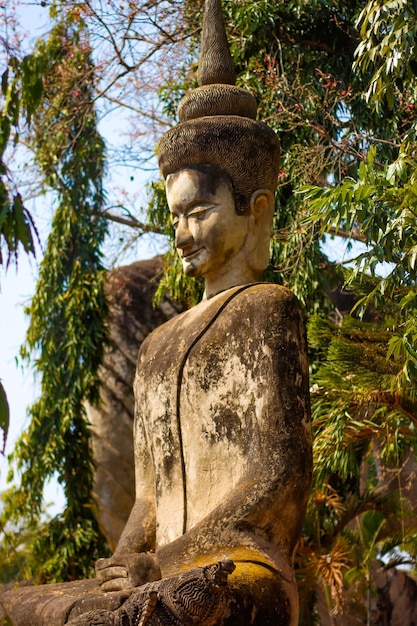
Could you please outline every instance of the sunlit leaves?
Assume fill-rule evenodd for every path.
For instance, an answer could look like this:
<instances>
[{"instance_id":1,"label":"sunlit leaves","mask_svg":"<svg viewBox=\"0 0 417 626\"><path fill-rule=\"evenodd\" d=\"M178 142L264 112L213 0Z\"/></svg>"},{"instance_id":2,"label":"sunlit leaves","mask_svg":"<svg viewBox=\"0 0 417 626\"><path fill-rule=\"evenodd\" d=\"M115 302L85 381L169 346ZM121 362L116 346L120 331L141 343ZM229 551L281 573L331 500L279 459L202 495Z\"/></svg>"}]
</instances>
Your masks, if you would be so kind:
<instances>
[{"instance_id":1,"label":"sunlit leaves","mask_svg":"<svg viewBox=\"0 0 417 626\"><path fill-rule=\"evenodd\" d=\"M26 253L35 253L34 240L34 236L36 232L36 228L28 210L24 207L20 193L17 192L10 198L8 190L0 179L0 195L3 199L0 208L0 265L4 263L3 253L1 248L2 242L5 242L7 253L7 265L13 257L17 261L19 246L21 244Z\"/></svg>"},{"instance_id":2,"label":"sunlit leaves","mask_svg":"<svg viewBox=\"0 0 417 626\"><path fill-rule=\"evenodd\" d=\"M367 245L366 251L358 255L352 277L356 277L359 272L369 272L374 276L380 263L387 263L385 277L379 280L380 290L385 290L387 285L393 288L399 284L410 284L417 279L416 251L417 241L417 180L414 160L406 155L400 155L396 161L384 166L375 163L375 150L371 148L366 162L362 162L359 168L357 181L347 177L339 187L322 188L304 186L299 191L305 199L309 213L309 220L321 223L323 232L337 232L340 228L358 238Z\"/></svg>"},{"instance_id":3,"label":"sunlit leaves","mask_svg":"<svg viewBox=\"0 0 417 626\"><path fill-rule=\"evenodd\" d=\"M398 374L398 381L402 380L407 389L411 384L413 396L417 393L417 323L416 319L417 303L414 287L417 277L417 184L415 159L409 155L408 146L404 144L404 152L394 161L384 166L375 162L376 150L371 148L366 162L362 162L359 168L357 181L347 177L339 187L320 188L307 186L299 190L304 197L310 213L309 220L321 223L323 232L338 232L341 228L366 244L366 248L351 259L352 269L347 278L347 285L363 280L366 275L375 277L374 285L356 304L357 309L362 315L371 303L384 308L386 298L393 298L399 313L394 327L395 335L388 340L387 357L401 358L403 362Z\"/></svg>"},{"instance_id":4,"label":"sunlit leaves","mask_svg":"<svg viewBox=\"0 0 417 626\"><path fill-rule=\"evenodd\" d=\"M313 347L321 347L323 351L320 365L314 379L317 389L313 395L313 412L316 436L314 444L316 475L325 481L329 473L337 473L344 478L357 475L366 448L372 447L374 439L379 441L382 456L395 461L400 446L413 445L416 439L415 422L411 416L417 408L417 398L414 387L403 383L402 374L407 358L405 354L391 352L387 357L387 346L402 336L398 329L390 327L390 321L379 324L345 318L341 327L332 327L317 315L310 322L309 334ZM328 455L329 445L333 455ZM327 344L323 341L325 335Z\"/></svg>"},{"instance_id":5,"label":"sunlit leaves","mask_svg":"<svg viewBox=\"0 0 417 626\"><path fill-rule=\"evenodd\" d=\"M406 505L400 492L391 485L392 475L401 476L401 459L407 459L417 443L417 402L415 380L409 383L402 374L407 362L407 353L401 349L403 342L401 316L395 295L391 298L386 297L384 311L378 314L372 309L367 312L375 320L366 322L346 316L338 325L318 315L311 318L308 331L310 344L318 361L315 365L311 398L314 436L313 448L315 473L313 491L308 508L304 539L299 556L302 568L309 567L316 586L321 581L330 611L343 615L350 614L349 598L354 596L356 605L372 593L371 564L397 547L413 552L413 542L405 547L407 537L413 535L413 522L407 526L397 517ZM343 561L332 554L342 542L344 549L343 571L336 566ZM415 306L414 297L407 293L402 307ZM364 292L375 279L368 278ZM387 347L392 344L393 349L387 353Z\"/></svg>"},{"instance_id":6,"label":"sunlit leaves","mask_svg":"<svg viewBox=\"0 0 417 626\"><path fill-rule=\"evenodd\" d=\"M379 112L384 102L393 110L397 88L406 89L414 102L415 97L417 68L416 59L417 16L415 4L412 0L392 0L382 3L377 0L371 0L365 7L361 13L358 22L362 41L357 48L354 68L364 73L370 70L374 72L365 96L366 101L373 104Z\"/></svg>"},{"instance_id":7,"label":"sunlit leaves","mask_svg":"<svg viewBox=\"0 0 417 626\"><path fill-rule=\"evenodd\" d=\"M410 289L406 293L398 302L402 316L402 321L399 333L390 339L388 347L387 358L391 358L403 361L403 366L400 374L406 386L412 389L413 396L417 396L417 318L416 314L417 308L417 294L414 289Z\"/></svg>"},{"instance_id":8,"label":"sunlit leaves","mask_svg":"<svg viewBox=\"0 0 417 626\"><path fill-rule=\"evenodd\" d=\"M43 84L41 74L43 68L36 54L26 56L20 61L14 57L10 57L8 66L1 76L2 109L0 113L0 265L4 264L6 258L8 263L13 259L17 261L21 244L26 253L35 254L34 241L36 230L31 215L24 205L21 195L14 187L12 177L7 162L7 151L11 144L17 144L19 137L19 129L22 121L29 123L34 112L39 104L43 91Z\"/></svg>"}]
</instances>

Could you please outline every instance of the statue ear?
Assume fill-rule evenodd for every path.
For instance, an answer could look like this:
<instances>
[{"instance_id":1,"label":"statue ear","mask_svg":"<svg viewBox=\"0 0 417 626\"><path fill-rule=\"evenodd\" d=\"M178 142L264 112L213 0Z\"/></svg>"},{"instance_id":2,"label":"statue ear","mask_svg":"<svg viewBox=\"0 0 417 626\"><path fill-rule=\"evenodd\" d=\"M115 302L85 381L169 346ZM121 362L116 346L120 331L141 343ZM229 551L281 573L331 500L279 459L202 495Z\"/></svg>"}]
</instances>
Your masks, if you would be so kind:
<instances>
[{"instance_id":1,"label":"statue ear","mask_svg":"<svg viewBox=\"0 0 417 626\"><path fill-rule=\"evenodd\" d=\"M269 248L274 207L274 195L269 189L261 189L254 192L250 199L250 207L249 230L246 245L247 257L252 269L258 273L263 272L268 265L269 261Z\"/></svg>"},{"instance_id":2,"label":"statue ear","mask_svg":"<svg viewBox=\"0 0 417 626\"><path fill-rule=\"evenodd\" d=\"M251 214L255 217L255 221L267 219L269 218L272 224L272 219L274 207L274 194L270 190L266 189L260 189L253 193L250 199L250 210Z\"/></svg>"}]
</instances>

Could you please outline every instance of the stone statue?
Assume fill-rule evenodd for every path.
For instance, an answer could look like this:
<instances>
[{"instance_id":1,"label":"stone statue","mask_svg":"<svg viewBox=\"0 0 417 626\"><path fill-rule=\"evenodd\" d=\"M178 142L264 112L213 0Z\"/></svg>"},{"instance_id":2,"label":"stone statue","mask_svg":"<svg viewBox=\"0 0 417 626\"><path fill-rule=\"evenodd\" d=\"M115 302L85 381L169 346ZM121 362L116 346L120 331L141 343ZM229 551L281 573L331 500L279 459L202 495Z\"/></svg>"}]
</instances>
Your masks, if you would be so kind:
<instances>
[{"instance_id":1,"label":"stone statue","mask_svg":"<svg viewBox=\"0 0 417 626\"><path fill-rule=\"evenodd\" d=\"M135 446L136 501L113 556L96 563L98 585L75 611L66 605L66 616L76 624L202 624L295 626L298 622L298 600L292 558L302 527L311 479L311 442L307 360L303 316L295 296L285 288L260 282L269 257L269 242L279 161L279 143L273 130L256 120L256 103L251 95L235 85L234 71L226 39L220 0L206 0L199 70L199 87L183 97L179 110L180 123L163 136L158 147L159 164L166 186L177 249L187 276L204 276L205 294L201 303L160 326L144 340L139 354L135 384ZM166 618L157 616L167 602L163 583L167 579L180 602L182 578L187 572L189 589L217 562L223 564L223 587L229 575L227 602L222 600L212 622L191 614ZM200 600L208 612L211 600L202 593ZM130 601L131 609L121 616Z\"/></svg>"},{"instance_id":2,"label":"stone statue","mask_svg":"<svg viewBox=\"0 0 417 626\"><path fill-rule=\"evenodd\" d=\"M227 597L226 590L227 578L236 568L230 559L224 559L214 565L192 569L179 575L142 585L136 590L132 592L128 600L116 611L101 609L85 612L79 617L68 622L68 626L118 626L122 625L143 626L191 626L196 623L202 626L215 626L223 617L227 609Z\"/></svg>"},{"instance_id":3,"label":"stone statue","mask_svg":"<svg viewBox=\"0 0 417 626\"><path fill-rule=\"evenodd\" d=\"M202 303L161 326L146 339L140 351L135 385L136 403L135 447L136 461L136 502L113 557L97 563L98 577L104 590L119 590L143 584L153 577L176 575L186 567L211 564L226 554L237 566L229 585L245 589L243 597L234 599L262 613L257 595L269 587L274 607L268 607L270 623L296 623L297 604L291 559L301 529L310 481L311 465L307 362L301 311L292 293L281 287L259 283L269 258L269 241L279 160L279 145L273 130L255 120L256 106L250 94L234 85L234 73L224 31L220 2L207 1L199 70L199 88L184 96L179 109L180 124L164 135L158 146L159 167L166 180L167 198L175 231L176 246L186 274L205 277L205 293ZM251 579L255 580L252 600L246 593ZM267 624L265 617L255 623Z\"/></svg>"}]
</instances>

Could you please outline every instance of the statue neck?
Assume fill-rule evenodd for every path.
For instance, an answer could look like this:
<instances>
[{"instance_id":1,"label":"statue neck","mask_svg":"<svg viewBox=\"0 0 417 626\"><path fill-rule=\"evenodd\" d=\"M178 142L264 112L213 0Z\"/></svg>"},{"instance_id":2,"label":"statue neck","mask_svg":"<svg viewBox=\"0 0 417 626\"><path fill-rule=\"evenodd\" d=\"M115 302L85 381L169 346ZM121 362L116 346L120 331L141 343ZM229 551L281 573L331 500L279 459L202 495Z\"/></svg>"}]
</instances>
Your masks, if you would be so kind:
<instances>
[{"instance_id":1,"label":"statue neck","mask_svg":"<svg viewBox=\"0 0 417 626\"><path fill-rule=\"evenodd\" d=\"M238 286L255 283L260 281L262 277L262 272L257 272L245 266L243 267L235 267L232 271L221 273L205 274L205 289L203 299L208 299L225 290Z\"/></svg>"}]
</instances>

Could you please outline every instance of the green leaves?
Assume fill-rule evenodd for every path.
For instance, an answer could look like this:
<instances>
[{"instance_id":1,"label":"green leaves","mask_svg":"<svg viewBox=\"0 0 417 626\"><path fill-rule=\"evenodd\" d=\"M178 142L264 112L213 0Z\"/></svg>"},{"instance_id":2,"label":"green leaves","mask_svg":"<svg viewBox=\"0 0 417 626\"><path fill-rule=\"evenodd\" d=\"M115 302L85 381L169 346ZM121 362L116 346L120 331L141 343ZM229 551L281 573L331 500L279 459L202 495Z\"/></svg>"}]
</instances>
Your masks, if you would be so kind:
<instances>
[{"instance_id":1,"label":"green leaves","mask_svg":"<svg viewBox=\"0 0 417 626\"><path fill-rule=\"evenodd\" d=\"M416 313L417 309L417 292L413 289L409 289L403 297L399 297L398 304L400 308L402 322L400 328L401 332L397 335L391 338L388 345L387 358L392 358L403 363L399 377L404 387L409 389L410 396L414 399L417 398L417 317Z\"/></svg>"},{"instance_id":2,"label":"green leaves","mask_svg":"<svg viewBox=\"0 0 417 626\"><path fill-rule=\"evenodd\" d=\"M383 167L375 162L375 150L370 148L367 162L362 162L359 168L359 176L357 181L347 177L339 187L329 188L306 186L299 189L307 204L309 214L307 221L321 222L322 232L332 232L337 234L340 229L363 242L368 247L354 259L354 270L350 278L351 282L361 273L368 272L375 277L379 264L386 264L385 276L380 278L378 286L373 295L379 292L383 294L387 289L393 290L399 285L411 283L417 279L417 189L416 166L414 159L402 154L389 165Z\"/></svg>"},{"instance_id":3,"label":"green leaves","mask_svg":"<svg viewBox=\"0 0 417 626\"><path fill-rule=\"evenodd\" d=\"M44 95L44 73L46 69L45 65L45 61L43 57L35 51L33 54L27 55L23 58L20 67L20 71L22 95L22 103L25 111L27 123L30 123L32 117L38 109Z\"/></svg>"},{"instance_id":4,"label":"green leaves","mask_svg":"<svg viewBox=\"0 0 417 626\"><path fill-rule=\"evenodd\" d=\"M0 428L3 432L3 444L1 448L0 447L0 452L4 453L8 433L9 425L9 418L10 416L9 407L6 394L3 386L0 380Z\"/></svg>"},{"instance_id":5,"label":"green leaves","mask_svg":"<svg viewBox=\"0 0 417 626\"><path fill-rule=\"evenodd\" d=\"M398 93L396 86L400 85L411 91L415 97L416 84L415 79L415 66L417 30L417 16L415 4L410 0L392 0L384 3L374 0L367 3L359 16L358 23L362 40L356 50L353 68L366 74L370 69L373 73L365 97L366 101L374 106L380 113L385 101L390 109L393 110Z\"/></svg>"},{"instance_id":6,"label":"green leaves","mask_svg":"<svg viewBox=\"0 0 417 626\"><path fill-rule=\"evenodd\" d=\"M41 395L30 411L31 423L16 445L13 458L21 483L8 497L2 518L11 522L23 517L29 527L39 525L43 504L43 487L53 475L62 484L67 502L65 512L42 529L32 546L32 572L39 582L86 577L92 573L95 560L107 552L104 539L97 524L92 496L94 467L91 452L90 432L85 412L85 402L98 402L99 392L98 369L101 363L108 338L106 324L107 302L104 289L105 275L101 251L107 230L104 208L103 176L105 169L104 143L97 129L97 120L93 105L92 77L94 70L85 33L78 29L78 23L60 21L52 31L49 40L40 44L36 55L26 59L22 68L23 82L32 95L26 105L33 107L32 126L37 160L46 181L57 193L58 204L42 262L35 294L27 311L31 317L23 357L30 356L41 379ZM16 231L24 245L30 245L22 203L15 204L14 216ZM39 104L41 85L36 68L43 68L45 99Z\"/></svg>"},{"instance_id":7,"label":"green leaves","mask_svg":"<svg viewBox=\"0 0 417 626\"><path fill-rule=\"evenodd\" d=\"M7 265L13 258L18 261L19 245L22 245L26 253L35 254L34 239L37 234L31 215L24 205L21 194L13 188L13 179L7 164L6 156L11 140L15 146L19 140L19 130L22 117L24 122L29 123L43 96L43 82L42 78L43 64L37 53L25 56L20 62L15 56L9 59L8 66L1 76L1 90L3 98L2 109L0 113L0 265L4 263L4 254L3 249L7 248Z\"/></svg>"},{"instance_id":8,"label":"green leaves","mask_svg":"<svg viewBox=\"0 0 417 626\"><path fill-rule=\"evenodd\" d=\"M2 240L6 242L8 253L7 265L13 256L17 261L18 255L19 244L21 244L26 253L31 253L35 256L34 238L34 234L37 233L35 225L29 212L23 205L22 199L20 193L16 193L12 198L9 198L8 189L0 179L0 197L3 197L3 201L0 207L0 264L4 263L1 247Z\"/></svg>"}]
</instances>

